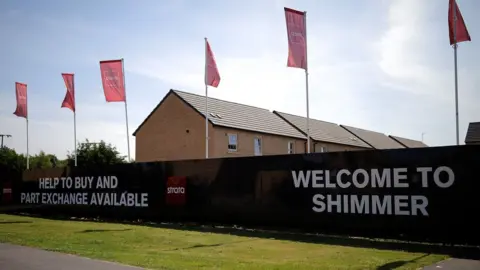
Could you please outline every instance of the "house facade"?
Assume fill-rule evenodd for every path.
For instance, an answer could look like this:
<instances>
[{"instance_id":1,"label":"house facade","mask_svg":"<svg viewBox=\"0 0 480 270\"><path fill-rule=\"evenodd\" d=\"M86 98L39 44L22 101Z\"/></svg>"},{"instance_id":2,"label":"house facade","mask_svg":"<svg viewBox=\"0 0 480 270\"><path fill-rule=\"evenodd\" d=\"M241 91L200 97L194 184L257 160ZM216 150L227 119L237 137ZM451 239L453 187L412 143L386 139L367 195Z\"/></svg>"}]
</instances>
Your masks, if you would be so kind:
<instances>
[{"instance_id":1,"label":"house facade","mask_svg":"<svg viewBox=\"0 0 480 270\"><path fill-rule=\"evenodd\" d=\"M265 109L208 97L208 158L239 157L250 156L307 153L307 134L305 117ZM136 162L143 162L192 159L204 159L206 155L206 114L206 96L175 90L170 90L162 100L139 126L134 133L136 146ZM314 119L310 119L310 152L327 152L406 148L415 147L427 147L422 143L417 141L395 136L388 136L382 133L357 128Z\"/></svg>"},{"instance_id":2,"label":"house facade","mask_svg":"<svg viewBox=\"0 0 480 270\"><path fill-rule=\"evenodd\" d=\"M306 136L290 125L266 109L210 98L208 102L209 158L234 157L262 155L276 155L294 153L305 153ZM205 96L174 90L170 90L164 98L137 129L133 134L136 138L136 162L142 162L190 159L205 159Z\"/></svg>"},{"instance_id":3,"label":"house facade","mask_svg":"<svg viewBox=\"0 0 480 270\"><path fill-rule=\"evenodd\" d=\"M345 130L337 124L310 118L309 120L311 144L310 146L311 152L329 152L344 151L367 150L372 149L372 147L361 140L361 139ZM307 126L305 117L290 114L282 112L274 111L273 113L294 127L306 136L307 134Z\"/></svg>"}]
</instances>

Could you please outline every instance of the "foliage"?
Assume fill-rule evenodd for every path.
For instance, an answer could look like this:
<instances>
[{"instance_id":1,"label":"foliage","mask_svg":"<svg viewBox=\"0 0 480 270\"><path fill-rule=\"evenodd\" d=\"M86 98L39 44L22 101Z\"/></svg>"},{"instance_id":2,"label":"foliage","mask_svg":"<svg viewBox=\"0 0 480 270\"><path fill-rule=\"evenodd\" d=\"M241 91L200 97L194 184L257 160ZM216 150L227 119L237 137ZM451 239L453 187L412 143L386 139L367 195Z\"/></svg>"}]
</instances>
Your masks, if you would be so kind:
<instances>
[{"instance_id":1,"label":"foliage","mask_svg":"<svg viewBox=\"0 0 480 270\"><path fill-rule=\"evenodd\" d=\"M115 164L122 163L126 163L126 157L120 155L120 153L115 146L105 143L103 140L98 143L92 143L87 138L84 143L79 143L77 147L77 167L88 167L93 166ZM75 158L74 153L69 153L67 158L68 162L68 166L74 167L75 162Z\"/></svg>"},{"instance_id":2,"label":"foliage","mask_svg":"<svg viewBox=\"0 0 480 270\"><path fill-rule=\"evenodd\" d=\"M77 151L77 165L82 167L89 166L93 166L113 164L126 162L126 157L120 155L119 151L113 146L102 141L99 143L92 143L87 140L84 142L78 144ZM29 169L44 169L56 167L75 166L74 153L69 153L66 160L59 160L54 154L48 154L41 150L38 154L32 155L29 158ZM26 155L18 153L13 149L12 149L5 146L0 148L0 167L21 171L26 170L26 163L27 165Z\"/></svg>"},{"instance_id":3,"label":"foliage","mask_svg":"<svg viewBox=\"0 0 480 270\"><path fill-rule=\"evenodd\" d=\"M22 154L17 154L15 150L4 146L5 147L0 147L0 165L1 167L5 167L14 170L21 171L25 170L26 166L26 157Z\"/></svg>"},{"instance_id":4,"label":"foliage","mask_svg":"<svg viewBox=\"0 0 480 270\"><path fill-rule=\"evenodd\" d=\"M15 170L22 171L26 169L27 160L26 159L26 155L17 153L15 150L4 146L3 148L0 148L0 166ZM35 168L39 169L43 169L55 167L62 167L66 165L66 162L58 159L55 155L51 154L47 154L43 151L41 151L37 154L29 157L29 166L31 170Z\"/></svg>"}]
</instances>

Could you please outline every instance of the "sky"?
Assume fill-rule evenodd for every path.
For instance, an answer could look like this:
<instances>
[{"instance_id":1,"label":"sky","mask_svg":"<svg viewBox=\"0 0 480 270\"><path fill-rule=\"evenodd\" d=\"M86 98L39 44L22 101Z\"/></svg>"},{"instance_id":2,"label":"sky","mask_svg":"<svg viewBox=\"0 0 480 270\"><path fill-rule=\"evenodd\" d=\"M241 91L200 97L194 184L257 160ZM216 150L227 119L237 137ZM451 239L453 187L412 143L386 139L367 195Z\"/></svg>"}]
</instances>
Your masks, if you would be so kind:
<instances>
[{"instance_id":1,"label":"sky","mask_svg":"<svg viewBox=\"0 0 480 270\"><path fill-rule=\"evenodd\" d=\"M306 116L305 70L286 67L288 50L284 7L307 11L307 39L308 45L310 118L342 124L418 140L422 140L430 146L455 145L454 51L449 44L447 16L449 0L347 0L338 1L316 0L247 0L241 1L199 0L104 0L100 1L2 0L0 4L0 134L11 134L11 138L4 138L4 145L26 153L26 120L12 115L16 108L15 81L28 84L29 136L29 154L35 154L42 150L62 158L74 148L73 112L61 106L66 91L61 72L75 72L77 141L82 142L86 139L95 142L103 140L116 146L122 154L127 155L127 135L124 103L106 103L100 76L99 60L124 58L128 111L128 122L131 157L135 158L135 138L131 134L171 88L204 95L204 37L208 38L217 62L221 78L219 88L209 88L208 96L298 115ZM480 17L476 16L480 7L479 0L456 0L473 41L460 43L458 49L458 66L460 141L462 145L469 122L480 121L480 54L475 44L480 37Z\"/></svg>"}]
</instances>

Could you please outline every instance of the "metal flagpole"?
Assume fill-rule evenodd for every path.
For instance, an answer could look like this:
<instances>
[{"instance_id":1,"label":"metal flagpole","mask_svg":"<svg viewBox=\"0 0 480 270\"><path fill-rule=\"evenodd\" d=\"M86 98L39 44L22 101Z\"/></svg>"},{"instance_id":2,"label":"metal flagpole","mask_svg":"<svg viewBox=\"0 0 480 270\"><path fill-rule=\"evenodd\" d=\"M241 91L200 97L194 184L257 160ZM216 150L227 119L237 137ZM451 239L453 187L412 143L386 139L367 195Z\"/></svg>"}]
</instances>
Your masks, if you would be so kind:
<instances>
[{"instance_id":1,"label":"metal flagpole","mask_svg":"<svg viewBox=\"0 0 480 270\"><path fill-rule=\"evenodd\" d=\"M209 141L208 134L209 136L208 127L208 118L209 120L208 113L208 87L207 80L208 64L207 60L208 58L207 53L208 55L207 43L207 39L205 36L205 70L204 74L205 92L205 128L206 132L205 137L206 142L205 147L206 147L205 154L206 159L210 158L209 157Z\"/></svg>"},{"instance_id":2,"label":"metal flagpole","mask_svg":"<svg viewBox=\"0 0 480 270\"><path fill-rule=\"evenodd\" d=\"M310 135L309 114L309 90L308 69L308 63L307 42L307 24L306 17L307 13L305 10L304 14L304 18L305 36L305 62L306 66L305 70L306 88L306 102L307 118L306 122L307 126L307 153L310 153Z\"/></svg>"},{"instance_id":3,"label":"metal flagpole","mask_svg":"<svg viewBox=\"0 0 480 270\"><path fill-rule=\"evenodd\" d=\"M27 113L26 122L26 129L27 145L27 171L29 168L29 126L28 115ZM28 107L28 100L27 102L27 109Z\"/></svg>"},{"instance_id":4,"label":"metal flagpole","mask_svg":"<svg viewBox=\"0 0 480 270\"><path fill-rule=\"evenodd\" d=\"M29 134L29 125L28 116L29 118L28 111L28 94L27 89L25 95L26 109L27 113L26 114L26 129L27 149L27 171L29 168Z\"/></svg>"},{"instance_id":5,"label":"metal flagpole","mask_svg":"<svg viewBox=\"0 0 480 270\"><path fill-rule=\"evenodd\" d=\"M122 63L122 72L124 85L125 97L125 109L126 125L127 139L128 157L128 162L132 161L131 160L130 157L130 153L129 134L128 120L127 101L127 93L125 79L124 64L124 60L123 58L121 59Z\"/></svg>"},{"instance_id":6,"label":"metal flagpole","mask_svg":"<svg viewBox=\"0 0 480 270\"><path fill-rule=\"evenodd\" d=\"M76 168L77 165L77 148L76 131L76 113L74 110L73 114L74 120L74 146L75 158L75 162L74 164ZM75 105L75 109L76 111L76 107ZM74 99L75 101L75 98Z\"/></svg>"},{"instance_id":7,"label":"metal flagpole","mask_svg":"<svg viewBox=\"0 0 480 270\"><path fill-rule=\"evenodd\" d=\"M456 144L459 145L459 121L458 102L458 84L457 63L457 39L456 35L457 29L456 24L457 26L457 18L456 11L457 7L456 5L456 1L453 1L454 6L452 7L453 11L453 32L454 42L453 46L454 50L454 65L455 87L455 103L456 131Z\"/></svg>"}]
</instances>

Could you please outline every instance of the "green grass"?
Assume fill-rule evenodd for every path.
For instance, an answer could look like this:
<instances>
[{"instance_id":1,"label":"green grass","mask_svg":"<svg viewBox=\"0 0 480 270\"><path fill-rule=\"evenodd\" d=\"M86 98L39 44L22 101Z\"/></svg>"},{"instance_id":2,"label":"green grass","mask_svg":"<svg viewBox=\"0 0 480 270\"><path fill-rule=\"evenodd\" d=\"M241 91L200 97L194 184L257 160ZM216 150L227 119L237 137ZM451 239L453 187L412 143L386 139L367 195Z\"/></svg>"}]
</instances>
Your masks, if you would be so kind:
<instances>
[{"instance_id":1,"label":"green grass","mask_svg":"<svg viewBox=\"0 0 480 270\"><path fill-rule=\"evenodd\" d=\"M62 221L0 214L0 242L11 243L84 256L154 269L395 269L415 269L445 259L446 255L436 255L424 253L415 253L338 245L299 242L266 238L259 233L254 237L238 236L226 234L159 228L137 225L131 225L74 221Z\"/></svg>"}]
</instances>

